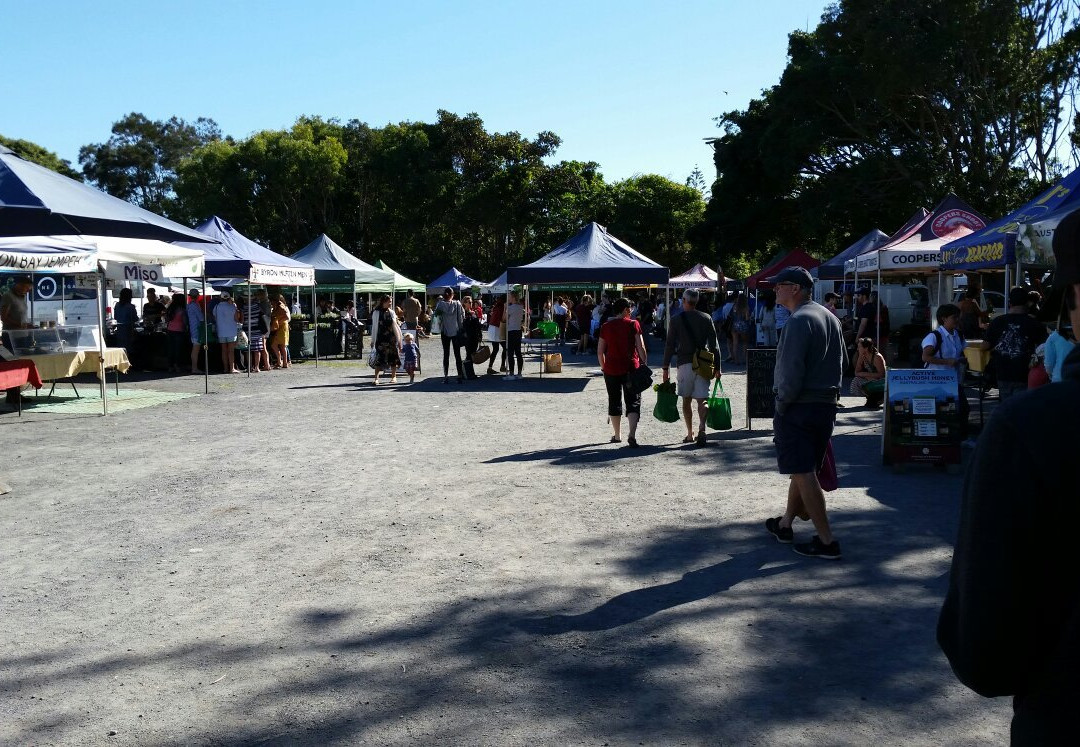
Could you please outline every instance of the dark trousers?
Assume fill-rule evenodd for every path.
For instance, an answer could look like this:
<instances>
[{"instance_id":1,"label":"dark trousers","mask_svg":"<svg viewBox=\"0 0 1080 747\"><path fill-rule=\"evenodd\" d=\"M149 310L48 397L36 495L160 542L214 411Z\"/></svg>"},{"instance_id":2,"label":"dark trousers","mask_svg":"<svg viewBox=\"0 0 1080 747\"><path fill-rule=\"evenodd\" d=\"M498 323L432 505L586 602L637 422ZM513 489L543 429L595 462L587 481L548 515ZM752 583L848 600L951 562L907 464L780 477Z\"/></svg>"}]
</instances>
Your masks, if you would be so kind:
<instances>
[{"instance_id":1,"label":"dark trousers","mask_svg":"<svg viewBox=\"0 0 1080 747\"><path fill-rule=\"evenodd\" d=\"M557 340L561 343L565 342L566 337L567 319L567 315L554 315L554 321L558 327Z\"/></svg>"},{"instance_id":2,"label":"dark trousers","mask_svg":"<svg viewBox=\"0 0 1080 747\"><path fill-rule=\"evenodd\" d=\"M629 387L629 374L614 375L604 374L604 379L608 397L608 416L621 416L623 412L623 400L626 405L626 414L640 414L641 400L641 393L634 391Z\"/></svg>"},{"instance_id":3,"label":"dark trousers","mask_svg":"<svg viewBox=\"0 0 1080 747\"><path fill-rule=\"evenodd\" d=\"M502 352L501 357L501 366L505 367L506 357L506 347L505 343L489 341L488 343L491 347L491 354L488 366L489 370L494 370L496 365L496 357L499 353L501 347Z\"/></svg>"},{"instance_id":4,"label":"dark trousers","mask_svg":"<svg viewBox=\"0 0 1080 747\"><path fill-rule=\"evenodd\" d=\"M443 334L442 337L444 378L449 375L449 366L451 345L453 348L457 375L460 379L464 377L461 357L462 347L461 341L459 337L449 337Z\"/></svg>"},{"instance_id":5,"label":"dark trousers","mask_svg":"<svg viewBox=\"0 0 1080 747\"><path fill-rule=\"evenodd\" d=\"M520 329L515 331L508 331L507 336L507 349L510 358L509 365L509 374L515 373L514 362L516 357L517 364L517 373L522 375L523 371L522 334Z\"/></svg>"},{"instance_id":6,"label":"dark trousers","mask_svg":"<svg viewBox=\"0 0 1080 747\"><path fill-rule=\"evenodd\" d=\"M178 332L172 331L167 332L168 358L170 366L185 368L190 366L190 359L191 345L188 333L183 331Z\"/></svg>"}]
</instances>

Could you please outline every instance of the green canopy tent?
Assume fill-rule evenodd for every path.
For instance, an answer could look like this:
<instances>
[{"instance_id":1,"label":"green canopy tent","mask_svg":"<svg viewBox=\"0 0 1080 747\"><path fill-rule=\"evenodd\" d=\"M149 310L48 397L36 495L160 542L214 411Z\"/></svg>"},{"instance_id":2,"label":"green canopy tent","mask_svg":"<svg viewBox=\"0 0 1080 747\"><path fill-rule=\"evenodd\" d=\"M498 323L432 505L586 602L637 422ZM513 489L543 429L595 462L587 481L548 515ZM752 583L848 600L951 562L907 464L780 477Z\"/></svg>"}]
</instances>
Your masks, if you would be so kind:
<instances>
[{"instance_id":1,"label":"green canopy tent","mask_svg":"<svg viewBox=\"0 0 1080 747\"><path fill-rule=\"evenodd\" d=\"M383 261L379 260L374 265L379 269L392 273L394 277L394 291L404 291L413 290L422 293L426 292L426 284L412 280L402 275L388 266Z\"/></svg>"}]
</instances>

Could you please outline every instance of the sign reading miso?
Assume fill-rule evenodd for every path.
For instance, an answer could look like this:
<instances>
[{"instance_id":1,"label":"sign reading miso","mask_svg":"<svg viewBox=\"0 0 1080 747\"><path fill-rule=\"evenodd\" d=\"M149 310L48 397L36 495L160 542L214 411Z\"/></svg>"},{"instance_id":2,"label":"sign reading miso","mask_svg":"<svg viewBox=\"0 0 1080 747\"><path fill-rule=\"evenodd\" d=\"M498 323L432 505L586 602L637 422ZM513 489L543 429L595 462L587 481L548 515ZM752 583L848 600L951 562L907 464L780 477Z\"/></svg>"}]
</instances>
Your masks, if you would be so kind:
<instances>
[{"instance_id":1,"label":"sign reading miso","mask_svg":"<svg viewBox=\"0 0 1080 747\"><path fill-rule=\"evenodd\" d=\"M747 398L746 403L747 425L750 429L752 418L773 418L775 412L774 375L777 352L776 348L747 349Z\"/></svg>"}]
</instances>

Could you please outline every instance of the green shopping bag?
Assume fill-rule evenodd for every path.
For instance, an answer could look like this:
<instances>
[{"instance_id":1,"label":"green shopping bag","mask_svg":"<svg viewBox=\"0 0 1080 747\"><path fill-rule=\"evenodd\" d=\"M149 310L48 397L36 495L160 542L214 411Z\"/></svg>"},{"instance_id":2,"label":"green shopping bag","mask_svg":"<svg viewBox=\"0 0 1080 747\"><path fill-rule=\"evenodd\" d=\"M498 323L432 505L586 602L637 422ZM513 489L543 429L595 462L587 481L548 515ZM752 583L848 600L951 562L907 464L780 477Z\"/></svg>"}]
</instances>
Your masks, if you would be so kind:
<instances>
[{"instance_id":1,"label":"green shopping bag","mask_svg":"<svg viewBox=\"0 0 1080 747\"><path fill-rule=\"evenodd\" d=\"M728 430L732 428L732 420L730 399L726 397L720 380L716 378L711 395L707 401L707 425L714 430ZM716 395L719 389L720 397Z\"/></svg>"},{"instance_id":2,"label":"green shopping bag","mask_svg":"<svg viewBox=\"0 0 1080 747\"><path fill-rule=\"evenodd\" d=\"M680 419L680 415L678 405L678 399L674 383L669 382L667 383L658 383L652 387L657 394L657 400L653 410L653 414L655 418L663 422L675 422Z\"/></svg>"}]
</instances>

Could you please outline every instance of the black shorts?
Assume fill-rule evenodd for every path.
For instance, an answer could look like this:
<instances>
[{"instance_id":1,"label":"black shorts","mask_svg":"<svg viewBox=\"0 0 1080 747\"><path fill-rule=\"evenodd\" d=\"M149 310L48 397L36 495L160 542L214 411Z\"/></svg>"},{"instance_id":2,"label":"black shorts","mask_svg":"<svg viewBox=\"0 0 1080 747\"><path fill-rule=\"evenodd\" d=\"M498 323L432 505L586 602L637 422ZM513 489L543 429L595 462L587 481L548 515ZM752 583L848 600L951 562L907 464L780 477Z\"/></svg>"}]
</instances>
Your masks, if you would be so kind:
<instances>
[{"instance_id":1,"label":"black shorts","mask_svg":"<svg viewBox=\"0 0 1080 747\"><path fill-rule=\"evenodd\" d=\"M827 446L832 434L836 412L835 403L797 403L788 406L784 414L775 415L773 425L779 472L783 474L817 473L824 459Z\"/></svg>"}]
</instances>

